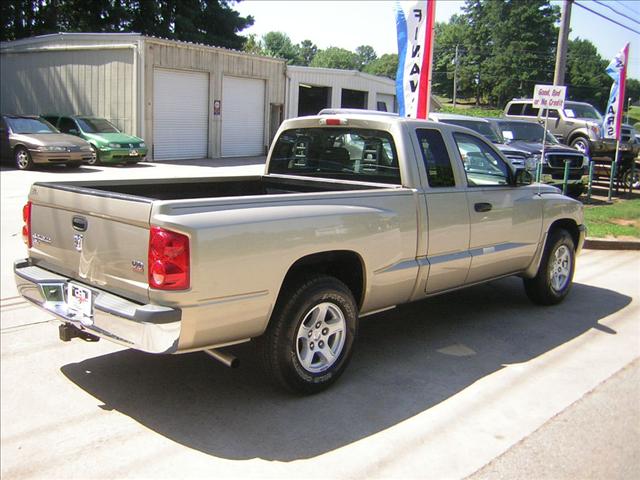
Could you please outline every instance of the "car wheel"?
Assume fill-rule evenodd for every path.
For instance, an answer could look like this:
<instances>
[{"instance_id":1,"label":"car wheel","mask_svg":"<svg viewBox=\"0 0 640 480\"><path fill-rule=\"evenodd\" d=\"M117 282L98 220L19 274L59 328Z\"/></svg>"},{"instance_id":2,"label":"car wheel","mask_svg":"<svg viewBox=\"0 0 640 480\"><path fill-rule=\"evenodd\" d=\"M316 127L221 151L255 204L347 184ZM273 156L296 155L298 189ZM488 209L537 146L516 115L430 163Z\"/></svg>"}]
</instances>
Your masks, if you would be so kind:
<instances>
[{"instance_id":1,"label":"car wheel","mask_svg":"<svg viewBox=\"0 0 640 480\"><path fill-rule=\"evenodd\" d=\"M535 277L531 279L524 279L524 285L527 296L535 303L543 305L552 305L560 303L567 295L571 287L575 266L575 246L571 236L565 229L559 229L552 232L548 238L538 271Z\"/></svg>"},{"instance_id":2,"label":"car wheel","mask_svg":"<svg viewBox=\"0 0 640 480\"><path fill-rule=\"evenodd\" d=\"M91 145L91 147L95 155L92 159L85 162L89 165L100 165L103 163L100 161L99 152L98 150L95 146Z\"/></svg>"},{"instance_id":3,"label":"car wheel","mask_svg":"<svg viewBox=\"0 0 640 480\"><path fill-rule=\"evenodd\" d=\"M632 172L630 168L625 170L622 175L622 183L625 189L629 189L630 190L633 186L633 189L640 189L640 168L636 167L632 177Z\"/></svg>"},{"instance_id":4,"label":"car wheel","mask_svg":"<svg viewBox=\"0 0 640 480\"><path fill-rule=\"evenodd\" d=\"M15 149L14 155L16 167L20 170L30 170L33 166L33 162L29 151L24 147L20 146Z\"/></svg>"},{"instance_id":5,"label":"car wheel","mask_svg":"<svg viewBox=\"0 0 640 480\"><path fill-rule=\"evenodd\" d=\"M299 279L284 286L266 332L258 341L267 375L278 385L290 391L305 394L312 394L324 390L336 381L346 368L351 356L357 328L357 306L352 294L345 284L333 277L317 275L308 278Z\"/></svg>"},{"instance_id":6,"label":"car wheel","mask_svg":"<svg viewBox=\"0 0 640 480\"><path fill-rule=\"evenodd\" d=\"M584 154L585 155L589 156L590 152L589 146L589 142L587 138L580 136L579 136L574 139L571 142L570 146L578 150Z\"/></svg>"}]
</instances>

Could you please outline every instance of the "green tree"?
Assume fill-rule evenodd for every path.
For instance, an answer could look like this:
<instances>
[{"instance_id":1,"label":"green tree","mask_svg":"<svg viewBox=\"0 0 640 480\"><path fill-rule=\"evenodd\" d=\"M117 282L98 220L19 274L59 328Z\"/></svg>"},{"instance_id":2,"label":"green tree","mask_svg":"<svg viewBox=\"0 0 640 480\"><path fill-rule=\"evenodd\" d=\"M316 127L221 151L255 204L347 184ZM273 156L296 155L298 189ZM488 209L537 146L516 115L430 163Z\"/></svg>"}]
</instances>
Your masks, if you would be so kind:
<instances>
[{"instance_id":1,"label":"green tree","mask_svg":"<svg viewBox=\"0 0 640 480\"><path fill-rule=\"evenodd\" d=\"M266 55L261 41L256 34L249 34L246 38L243 48L244 52L257 55Z\"/></svg>"},{"instance_id":2,"label":"green tree","mask_svg":"<svg viewBox=\"0 0 640 480\"><path fill-rule=\"evenodd\" d=\"M305 66L309 66L317 53L318 49L316 45L310 40L306 39L301 42L298 46L298 56L301 65Z\"/></svg>"},{"instance_id":3,"label":"green tree","mask_svg":"<svg viewBox=\"0 0 640 480\"><path fill-rule=\"evenodd\" d=\"M567 86L567 97L572 100L585 101L591 103L602 111L605 107L608 99L610 86L612 82L605 70L609 62L601 57L594 45L588 40L577 38L568 42L567 57L567 67L564 81Z\"/></svg>"},{"instance_id":4,"label":"green tree","mask_svg":"<svg viewBox=\"0 0 640 480\"><path fill-rule=\"evenodd\" d=\"M354 70L358 70L359 64L359 58L356 53L339 47L330 47L324 50L319 50L311 62L310 66L315 67L333 68L337 69Z\"/></svg>"},{"instance_id":5,"label":"green tree","mask_svg":"<svg viewBox=\"0 0 640 480\"><path fill-rule=\"evenodd\" d=\"M368 65L377 59L377 55L375 51L372 46L366 45L362 45L357 47L355 51L357 55L360 66L359 70L363 70Z\"/></svg>"},{"instance_id":6,"label":"green tree","mask_svg":"<svg viewBox=\"0 0 640 480\"><path fill-rule=\"evenodd\" d=\"M299 52L298 47L294 45L288 35L282 32L271 31L262 36L262 43L264 51L266 55L287 60L287 64L299 64Z\"/></svg>"},{"instance_id":7,"label":"green tree","mask_svg":"<svg viewBox=\"0 0 640 480\"><path fill-rule=\"evenodd\" d=\"M383 54L382 56L369 63L364 69L363 71L372 75L388 77L395 80L398 66L398 54Z\"/></svg>"}]
</instances>

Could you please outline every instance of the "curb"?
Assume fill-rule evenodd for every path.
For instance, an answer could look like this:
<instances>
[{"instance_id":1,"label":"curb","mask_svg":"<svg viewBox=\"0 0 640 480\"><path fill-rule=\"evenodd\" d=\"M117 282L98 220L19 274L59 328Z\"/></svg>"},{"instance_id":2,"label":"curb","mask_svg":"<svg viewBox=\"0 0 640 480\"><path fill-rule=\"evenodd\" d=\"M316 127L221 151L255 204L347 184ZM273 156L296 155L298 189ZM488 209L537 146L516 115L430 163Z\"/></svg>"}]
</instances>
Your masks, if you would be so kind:
<instances>
[{"instance_id":1,"label":"curb","mask_svg":"<svg viewBox=\"0 0 640 480\"><path fill-rule=\"evenodd\" d=\"M620 240L604 239L586 238L583 247L584 249L605 250L640 250L640 240Z\"/></svg>"}]
</instances>

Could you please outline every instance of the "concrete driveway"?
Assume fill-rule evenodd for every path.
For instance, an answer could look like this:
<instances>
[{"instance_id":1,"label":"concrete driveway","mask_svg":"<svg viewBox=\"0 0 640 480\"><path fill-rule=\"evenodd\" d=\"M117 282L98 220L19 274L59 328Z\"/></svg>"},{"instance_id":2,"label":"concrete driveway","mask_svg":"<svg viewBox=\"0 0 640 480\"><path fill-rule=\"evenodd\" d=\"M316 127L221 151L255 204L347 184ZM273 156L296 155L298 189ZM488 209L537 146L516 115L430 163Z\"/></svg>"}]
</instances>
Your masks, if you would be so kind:
<instances>
[{"instance_id":1,"label":"concrete driveway","mask_svg":"<svg viewBox=\"0 0 640 480\"><path fill-rule=\"evenodd\" d=\"M260 167L212 169L208 167L153 166L119 169L92 169L81 174L2 171L2 190L1 473L3 478L393 478L464 478L496 459L640 356L640 252L586 251L579 257L574 287L568 299L558 307L541 308L528 303L518 278L505 279L406 306L363 319L358 344L350 367L333 389L311 398L294 397L275 390L265 380L250 343L233 348L243 363L238 370L229 370L200 353L177 356L155 356L129 350L107 343L58 342L56 322L17 298L7 266L25 252L19 236L21 206L32 179L116 175L197 175L259 173ZM640 452L636 447L627 461L636 461ZM628 419L638 419L638 412L630 411ZM610 462L622 461L611 453Z\"/></svg>"}]
</instances>

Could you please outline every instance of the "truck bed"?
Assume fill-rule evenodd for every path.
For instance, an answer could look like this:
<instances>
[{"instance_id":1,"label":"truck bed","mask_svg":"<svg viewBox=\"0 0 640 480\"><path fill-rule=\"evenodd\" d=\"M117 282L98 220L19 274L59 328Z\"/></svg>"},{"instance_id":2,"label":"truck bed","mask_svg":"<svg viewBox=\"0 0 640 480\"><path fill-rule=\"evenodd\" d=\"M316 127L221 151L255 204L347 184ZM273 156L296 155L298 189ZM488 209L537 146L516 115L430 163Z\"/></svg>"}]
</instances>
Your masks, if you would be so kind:
<instances>
[{"instance_id":1,"label":"truck bed","mask_svg":"<svg viewBox=\"0 0 640 480\"><path fill-rule=\"evenodd\" d=\"M124 180L52 183L38 183L46 187L100 196L115 197L137 197L141 199L160 200L170 200L229 197L323 192L328 191L368 190L379 188L394 188L371 184L366 184L350 182L314 180L287 178L275 176L262 176L260 177L232 177L198 178L157 179Z\"/></svg>"}]
</instances>

